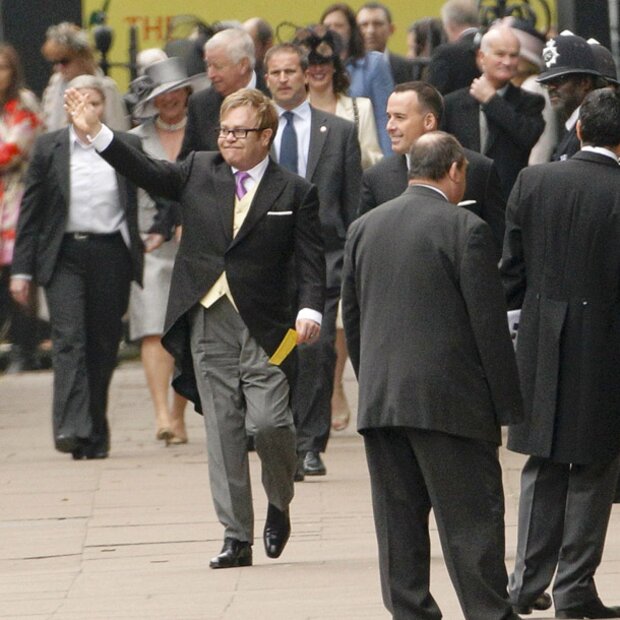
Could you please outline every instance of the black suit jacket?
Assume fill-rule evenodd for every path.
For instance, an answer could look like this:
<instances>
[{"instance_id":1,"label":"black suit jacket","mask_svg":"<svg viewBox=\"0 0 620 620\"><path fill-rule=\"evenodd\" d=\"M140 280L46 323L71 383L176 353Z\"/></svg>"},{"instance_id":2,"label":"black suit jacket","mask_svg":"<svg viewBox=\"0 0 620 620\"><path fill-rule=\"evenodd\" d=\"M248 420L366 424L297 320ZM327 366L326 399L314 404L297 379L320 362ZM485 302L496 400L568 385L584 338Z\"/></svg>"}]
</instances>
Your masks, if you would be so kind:
<instances>
[{"instance_id":1,"label":"black suit jacket","mask_svg":"<svg viewBox=\"0 0 620 620\"><path fill-rule=\"evenodd\" d=\"M517 353L526 417L524 423L509 432L509 449L566 463L610 462L620 450L620 265L620 168L614 159L582 150L567 161L530 167L521 173L508 202L505 246L500 268L510 308L521 308Z\"/></svg>"},{"instance_id":2,"label":"black suit jacket","mask_svg":"<svg viewBox=\"0 0 620 620\"><path fill-rule=\"evenodd\" d=\"M274 353L288 329L293 327L298 310L303 307L323 312L325 288L325 267L318 215L318 195L315 187L271 161L257 189L247 216L237 235L232 237L235 184L233 173L219 153L205 152L191 153L181 164L152 159L116 139L100 154L114 166L123 170L138 186L181 203L183 234L175 262L162 342L174 357L176 369L173 385L177 391L193 401L200 412L201 406L196 385L189 340L190 336L188 314L205 295L224 271L239 313L252 335L269 356ZM281 366L290 381L293 377L295 355L291 354ZM298 291L295 305L291 295L291 290Z\"/></svg>"},{"instance_id":3,"label":"black suit jacket","mask_svg":"<svg viewBox=\"0 0 620 620\"><path fill-rule=\"evenodd\" d=\"M359 381L358 427L360 431L375 428L398 426L431 430L500 443L500 424L517 423L522 416L516 365L506 319L506 307L495 260L493 241L489 228L475 215L450 203L433 189L412 186L402 195L356 220L350 228L345 251L342 298L343 319L351 361Z\"/></svg>"},{"instance_id":4,"label":"black suit jacket","mask_svg":"<svg viewBox=\"0 0 620 620\"><path fill-rule=\"evenodd\" d=\"M66 229L70 200L70 134L69 127L40 136L36 142L25 183L25 191L20 210L12 269L13 274L30 274L41 286L46 286L52 277ZM133 271L133 279L141 284L142 276L144 247L139 234L137 220L137 187L117 173L120 203L126 215L130 239L130 249ZM141 140L136 136L119 132L118 137L120 142L131 144L137 149L141 148ZM156 231L166 233L164 229Z\"/></svg>"},{"instance_id":5,"label":"black suit jacket","mask_svg":"<svg viewBox=\"0 0 620 620\"><path fill-rule=\"evenodd\" d=\"M466 187L463 201L475 201L462 205L486 221L491 228L497 250L497 258L499 259L504 236L505 201L502 194L498 175L492 160L466 148L465 153L469 163L467 170ZM408 186L408 173L405 155L391 155L364 171L363 175L359 214L362 215L381 204L393 199L402 194Z\"/></svg>"},{"instance_id":6,"label":"black suit jacket","mask_svg":"<svg viewBox=\"0 0 620 620\"><path fill-rule=\"evenodd\" d=\"M401 84L413 80L414 70L414 65L412 61L403 56L389 52L389 62L393 78L395 84Z\"/></svg>"},{"instance_id":7,"label":"black suit jacket","mask_svg":"<svg viewBox=\"0 0 620 620\"><path fill-rule=\"evenodd\" d=\"M544 98L509 84L504 96L496 95L484 106L488 128L488 138L484 153L494 161L500 178L503 194L507 198L520 170L528 165L529 154L543 132L545 124L542 115L545 103ZM441 124L441 128L457 137L463 146L480 153L480 103L469 94L469 88L464 88L445 96L445 109Z\"/></svg>"},{"instance_id":8,"label":"black suit jacket","mask_svg":"<svg viewBox=\"0 0 620 620\"><path fill-rule=\"evenodd\" d=\"M429 65L427 81L445 95L461 88L468 87L475 78L481 76L476 61L477 45L475 39L477 33L473 32L465 35L457 41L440 45L433 51Z\"/></svg>"},{"instance_id":9,"label":"black suit jacket","mask_svg":"<svg viewBox=\"0 0 620 620\"><path fill-rule=\"evenodd\" d=\"M356 218L359 201L362 174L360 149L356 129L353 123L331 114L311 108L311 130L307 166L305 178L316 186L318 190L320 206L319 213L323 235L327 270L327 287L340 287L343 255L348 226Z\"/></svg>"},{"instance_id":10,"label":"black suit jacket","mask_svg":"<svg viewBox=\"0 0 620 620\"><path fill-rule=\"evenodd\" d=\"M581 149L581 144L576 132L576 123L568 132L564 130L562 137L554 150L551 161L562 161L570 158Z\"/></svg>"},{"instance_id":11,"label":"black suit jacket","mask_svg":"<svg viewBox=\"0 0 620 620\"><path fill-rule=\"evenodd\" d=\"M191 151L218 151L217 141L218 137L219 117L220 106L224 99L212 86L191 95L188 102L187 121L184 138L178 159L184 159ZM266 94L270 96L263 76L257 75L257 88Z\"/></svg>"}]
</instances>

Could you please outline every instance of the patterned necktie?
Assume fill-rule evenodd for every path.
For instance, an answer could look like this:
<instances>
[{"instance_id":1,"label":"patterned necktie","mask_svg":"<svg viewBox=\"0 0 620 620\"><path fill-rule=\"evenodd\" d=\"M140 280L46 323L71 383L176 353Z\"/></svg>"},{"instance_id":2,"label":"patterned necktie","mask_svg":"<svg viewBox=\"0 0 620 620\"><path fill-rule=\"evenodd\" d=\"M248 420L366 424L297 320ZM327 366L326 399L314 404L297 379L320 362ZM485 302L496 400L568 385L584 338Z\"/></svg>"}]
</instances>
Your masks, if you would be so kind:
<instances>
[{"instance_id":1,"label":"patterned necktie","mask_svg":"<svg viewBox=\"0 0 620 620\"><path fill-rule=\"evenodd\" d=\"M250 177L249 173L245 171L237 171L235 174L235 179L236 189L235 191L237 199L241 200L246 194L248 190L246 189L244 184L246 180Z\"/></svg>"},{"instance_id":2,"label":"patterned necktie","mask_svg":"<svg viewBox=\"0 0 620 620\"><path fill-rule=\"evenodd\" d=\"M298 161L297 136L293 122L294 116L291 111L287 111L282 114L287 122L282 133L282 138L280 146L280 153L279 162L282 166L295 173L298 173Z\"/></svg>"}]
</instances>

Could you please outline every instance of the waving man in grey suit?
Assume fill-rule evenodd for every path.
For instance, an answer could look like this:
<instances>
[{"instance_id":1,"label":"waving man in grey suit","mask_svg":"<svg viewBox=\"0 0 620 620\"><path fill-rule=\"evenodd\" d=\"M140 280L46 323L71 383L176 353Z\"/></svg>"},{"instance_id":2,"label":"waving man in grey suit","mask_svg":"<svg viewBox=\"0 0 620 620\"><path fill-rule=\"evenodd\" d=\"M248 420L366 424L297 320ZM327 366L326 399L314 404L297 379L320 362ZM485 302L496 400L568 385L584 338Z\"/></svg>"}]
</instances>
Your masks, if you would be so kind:
<instances>
[{"instance_id":1,"label":"waving man in grey suit","mask_svg":"<svg viewBox=\"0 0 620 620\"><path fill-rule=\"evenodd\" d=\"M274 106L266 96L254 89L242 89L226 97L220 111L219 152L192 152L181 164L152 159L124 145L92 116L77 93L68 92L67 103L105 159L141 187L180 203L184 231L173 271L163 342L175 359L177 374L172 385L204 411L212 495L219 520L226 527L223 551L211 560L212 569L251 565L254 521L247 454L246 429L254 435L256 450L263 468L262 480L269 502L263 537L267 556L279 557L290 535L289 505L293 496L293 479L296 463L294 424L289 402L289 383L294 373L294 352L286 355L295 338L288 330L295 326L299 344L318 337L324 300L324 262L318 217L318 199L315 187L278 166L267 156L279 121Z\"/></svg>"},{"instance_id":2,"label":"waving man in grey suit","mask_svg":"<svg viewBox=\"0 0 620 620\"><path fill-rule=\"evenodd\" d=\"M521 420L521 405L515 361L506 320L506 308L495 260L492 235L488 225L475 215L456 206L463 196L467 163L457 139L442 132L431 132L418 139L410 155L410 186L403 195L372 210L351 224L346 245L342 296L344 325L352 363L359 381L358 428L364 439L370 475L384 603L396 619L438 620L443 616L429 590L430 550L428 523L430 508L434 510L447 567L467 620L515 620L508 598L504 551L503 489L496 445L500 443L500 426Z\"/></svg>"},{"instance_id":3,"label":"waving man in grey suit","mask_svg":"<svg viewBox=\"0 0 620 620\"><path fill-rule=\"evenodd\" d=\"M326 471L320 453L325 451L329 435L331 422L331 403L336 355L334 347L337 306L340 294L341 274L346 231L357 212L362 172L360 149L354 124L331 114L313 109L307 101L306 80L307 59L301 49L291 44L283 44L269 49L265 61L267 82L278 109L280 119L274 147L278 163L302 176L317 186L320 205L319 212L326 257L327 292L320 341L299 349L299 372L293 398L293 409L297 431L297 441L300 460L296 479L301 480L304 475L323 475Z\"/></svg>"}]
</instances>

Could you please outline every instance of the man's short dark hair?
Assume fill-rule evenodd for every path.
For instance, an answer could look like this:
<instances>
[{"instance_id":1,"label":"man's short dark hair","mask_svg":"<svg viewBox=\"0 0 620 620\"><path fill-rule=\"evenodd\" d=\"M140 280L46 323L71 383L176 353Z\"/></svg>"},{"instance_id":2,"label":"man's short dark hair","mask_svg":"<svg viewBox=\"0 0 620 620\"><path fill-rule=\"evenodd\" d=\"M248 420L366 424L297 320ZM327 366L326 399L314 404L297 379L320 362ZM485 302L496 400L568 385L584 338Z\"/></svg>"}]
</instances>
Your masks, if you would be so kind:
<instances>
[{"instance_id":1,"label":"man's short dark hair","mask_svg":"<svg viewBox=\"0 0 620 620\"><path fill-rule=\"evenodd\" d=\"M587 95L581 105L579 116L581 128L581 138L584 145L606 147L617 147L620 143L620 97L616 92L610 89L605 88L592 91Z\"/></svg>"},{"instance_id":2,"label":"man's short dark hair","mask_svg":"<svg viewBox=\"0 0 620 620\"><path fill-rule=\"evenodd\" d=\"M268 73L268 65L271 58L275 55L282 52L286 53L290 53L298 55L301 67L304 72L308 69L308 58L304 49L295 43L289 42L284 42L271 47L267 52L264 59L264 68Z\"/></svg>"},{"instance_id":3,"label":"man's short dark hair","mask_svg":"<svg viewBox=\"0 0 620 620\"><path fill-rule=\"evenodd\" d=\"M379 2L374 1L370 1L365 3L358 8L357 15L362 9L377 10L382 10L384 13L387 21L390 25L392 22L392 15L390 9L386 5Z\"/></svg>"},{"instance_id":4,"label":"man's short dark hair","mask_svg":"<svg viewBox=\"0 0 620 620\"><path fill-rule=\"evenodd\" d=\"M410 158L409 179L426 179L438 181L446 177L453 163L457 163L460 167L465 164L466 160L463 148L454 136L442 131L434 131L423 135L413 145L410 152Z\"/></svg>"},{"instance_id":5,"label":"man's short dark hair","mask_svg":"<svg viewBox=\"0 0 620 620\"><path fill-rule=\"evenodd\" d=\"M393 92L396 93L414 91L417 95L419 103L424 110L432 113L436 117L438 125L441 120L444 108L443 98L438 90L427 82L419 81L406 82L396 85Z\"/></svg>"}]
</instances>

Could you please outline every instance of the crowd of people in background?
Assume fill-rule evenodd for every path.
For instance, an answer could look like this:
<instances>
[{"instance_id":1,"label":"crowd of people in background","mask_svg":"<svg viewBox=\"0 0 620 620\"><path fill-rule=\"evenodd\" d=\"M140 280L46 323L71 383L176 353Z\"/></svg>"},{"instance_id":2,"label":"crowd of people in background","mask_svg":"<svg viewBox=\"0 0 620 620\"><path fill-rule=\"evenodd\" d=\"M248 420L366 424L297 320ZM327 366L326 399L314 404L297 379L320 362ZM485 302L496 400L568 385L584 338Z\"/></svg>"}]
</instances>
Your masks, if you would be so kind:
<instances>
[{"instance_id":1,"label":"crowd of people in background","mask_svg":"<svg viewBox=\"0 0 620 620\"><path fill-rule=\"evenodd\" d=\"M232 20L138 55L138 76L125 95L99 67L87 30L65 22L50 27L40 49L54 71L40 101L24 86L18 55L11 45L0 43L0 324L11 347L6 373L38 369L37 348L49 334L54 368L53 431L55 448L77 460L107 458L112 446L106 400L126 322L130 341L137 341L155 414L155 439L169 445L186 443L185 411L188 400L205 415L212 494L225 533L223 550L210 561L212 569L252 565L253 516L246 452L257 449L269 502L264 537L266 555L277 559L289 539L293 482L328 474L324 458L330 434L347 428L352 415L342 384L348 353L361 386L358 428L364 436L371 478L384 602L395 618L441 618L428 584L428 512L434 508L450 573L467 619L506 619L551 607L551 582L557 618L612 618L620 611L600 602L594 584L620 467L620 390L611 375L619 345L617 242L620 138L617 70L610 50L573 32L541 33L533 20L509 16L482 26L475 1L447 0L438 16L422 18L400 32L408 50L405 57L389 50L397 29L388 6L371 0L355 11L345 3L331 4L282 42L264 19ZM509 578L504 567L503 491L496 450L502 425L510 425L509 447L530 457L523 472L516 567ZM523 310L516 359L504 315L508 307ZM582 191L597 179L601 215ZM279 331L286 322L298 329L296 337ZM389 529L396 528L407 544L395 540ZM438 464L436 452L451 453Z\"/></svg>"}]
</instances>

